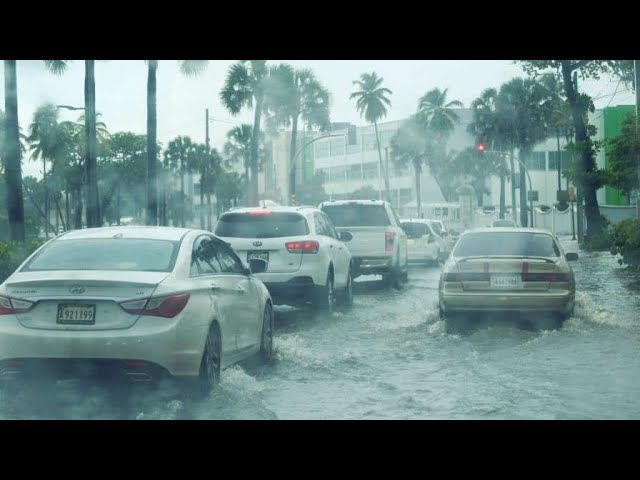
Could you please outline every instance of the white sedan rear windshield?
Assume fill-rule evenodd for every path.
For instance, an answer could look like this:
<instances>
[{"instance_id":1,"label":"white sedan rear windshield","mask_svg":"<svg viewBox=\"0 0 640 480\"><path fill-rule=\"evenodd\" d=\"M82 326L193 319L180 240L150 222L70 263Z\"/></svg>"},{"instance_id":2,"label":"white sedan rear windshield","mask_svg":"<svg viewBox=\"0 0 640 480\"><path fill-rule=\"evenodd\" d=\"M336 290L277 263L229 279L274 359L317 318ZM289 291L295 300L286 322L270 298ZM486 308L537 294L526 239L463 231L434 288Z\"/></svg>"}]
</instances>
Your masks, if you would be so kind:
<instances>
[{"instance_id":1,"label":"white sedan rear windshield","mask_svg":"<svg viewBox=\"0 0 640 480\"><path fill-rule=\"evenodd\" d=\"M106 238L92 239L55 240L46 246L23 267L22 271L82 270L138 271L161 272L169 272L173 270L180 243L175 241L147 239Z\"/></svg>"},{"instance_id":2,"label":"white sedan rear windshield","mask_svg":"<svg viewBox=\"0 0 640 480\"><path fill-rule=\"evenodd\" d=\"M560 252L551 235L542 233L524 232L479 232L465 235L460 239L453 253L453 257L486 256L490 255L548 257L560 257Z\"/></svg>"}]
</instances>

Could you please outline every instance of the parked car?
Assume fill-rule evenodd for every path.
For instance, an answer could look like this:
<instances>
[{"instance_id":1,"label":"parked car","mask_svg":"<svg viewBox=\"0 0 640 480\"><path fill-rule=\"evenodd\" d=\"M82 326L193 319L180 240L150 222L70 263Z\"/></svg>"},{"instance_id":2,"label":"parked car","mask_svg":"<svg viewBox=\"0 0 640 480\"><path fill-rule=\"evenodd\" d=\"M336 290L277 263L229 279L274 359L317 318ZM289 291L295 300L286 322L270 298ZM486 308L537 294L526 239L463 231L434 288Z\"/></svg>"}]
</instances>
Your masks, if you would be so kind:
<instances>
[{"instance_id":1,"label":"parked car","mask_svg":"<svg viewBox=\"0 0 640 480\"><path fill-rule=\"evenodd\" d=\"M346 243L352 238L349 232L337 232L330 219L316 207L240 208L227 212L221 216L215 228L215 234L230 244L248 265L252 265L257 277L262 280L270 292L275 304L284 304L299 306L309 303L318 310L331 315L336 304L349 308L353 301L353 274L351 253Z\"/></svg>"},{"instance_id":2,"label":"parked car","mask_svg":"<svg viewBox=\"0 0 640 480\"><path fill-rule=\"evenodd\" d=\"M444 261L449 257L451 251L457 240L452 235L445 224L442 220L428 219L427 220L436 236L436 240L439 245L440 250L441 260Z\"/></svg>"},{"instance_id":3,"label":"parked car","mask_svg":"<svg viewBox=\"0 0 640 480\"><path fill-rule=\"evenodd\" d=\"M221 369L243 359L256 355L267 361L272 357L273 327L272 301L265 286L246 269L233 250L223 241L206 231L163 227L133 227L129 226L77 230L61 234L38 249L0 286L0 379L46 372L58 375L95 374L116 374L132 380L151 381L170 376L189 381L205 394L212 390L219 381Z\"/></svg>"},{"instance_id":4,"label":"parked car","mask_svg":"<svg viewBox=\"0 0 640 480\"><path fill-rule=\"evenodd\" d=\"M439 264L441 257L440 250L440 246L436 239L436 235L426 219L401 219L401 225L407 236L408 254L409 262L414 263Z\"/></svg>"},{"instance_id":5,"label":"parked car","mask_svg":"<svg viewBox=\"0 0 640 480\"><path fill-rule=\"evenodd\" d=\"M491 227L517 227L516 223L512 220L506 219L497 219L492 222Z\"/></svg>"},{"instance_id":6,"label":"parked car","mask_svg":"<svg viewBox=\"0 0 640 480\"><path fill-rule=\"evenodd\" d=\"M461 324L463 329L473 323L476 313L492 312L535 313L541 323L548 325L547 320L551 319L551 327L556 327L573 314L575 303L575 277L569 263L579 258L576 253L565 253L556 237L548 230L528 228L497 227L464 231L442 271L439 284L439 311L449 330L456 330Z\"/></svg>"},{"instance_id":7,"label":"parked car","mask_svg":"<svg viewBox=\"0 0 640 480\"><path fill-rule=\"evenodd\" d=\"M384 201L372 200L342 200L340 201L327 201L320 204L320 208L331 220L338 231L348 231L353 237L349 244L353 259L354 278L363 275L377 274L382 275L385 283L400 287L407 278L408 270L408 260L407 235L401 227L401 222L390 204Z\"/></svg>"}]
</instances>

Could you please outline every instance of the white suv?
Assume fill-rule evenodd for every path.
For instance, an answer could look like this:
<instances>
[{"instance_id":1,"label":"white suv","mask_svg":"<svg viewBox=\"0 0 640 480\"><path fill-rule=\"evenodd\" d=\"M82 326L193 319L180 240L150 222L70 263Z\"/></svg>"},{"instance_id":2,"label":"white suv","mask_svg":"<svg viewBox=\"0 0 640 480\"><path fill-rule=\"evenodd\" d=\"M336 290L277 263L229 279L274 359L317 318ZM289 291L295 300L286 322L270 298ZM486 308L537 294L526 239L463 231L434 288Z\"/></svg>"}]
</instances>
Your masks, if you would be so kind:
<instances>
[{"instance_id":1,"label":"white suv","mask_svg":"<svg viewBox=\"0 0 640 480\"><path fill-rule=\"evenodd\" d=\"M388 202L377 200L342 200L338 201L327 201L320 204L320 208L331 220L339 231L348 231L352 237L349 247L353 255L354 271L354 276L374 274L382 275L385 283L400 287L407 278L408 264L407 235L401 227L401 223L395 212Z\"/></svg>"},{"instance_id":2,"label":"white suv","mask_svg":"<svg viewBox=\"0 0 640 480\"><path fill-rule=\"evenodd\" d=\"M338 233L326 215L315 207L279 207L259 208L237 208L222 215L215 226L215 234L229 244L265 285L271 294L274 303L298 306L311 302L316 309L331 314L336 303L349 307L353 300L352 256L344 242L350 241L351 235L347 232Z\"/></svg>"}]
</instances>

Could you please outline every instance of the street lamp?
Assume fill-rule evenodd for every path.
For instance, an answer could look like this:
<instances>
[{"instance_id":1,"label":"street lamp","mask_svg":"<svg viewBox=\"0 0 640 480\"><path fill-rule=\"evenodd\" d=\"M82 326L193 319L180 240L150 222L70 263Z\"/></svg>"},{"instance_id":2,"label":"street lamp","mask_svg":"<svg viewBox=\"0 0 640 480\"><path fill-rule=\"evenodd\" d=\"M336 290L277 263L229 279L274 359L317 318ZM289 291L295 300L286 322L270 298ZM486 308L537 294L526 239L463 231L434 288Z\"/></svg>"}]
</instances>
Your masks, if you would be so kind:
<instances>
[{"instance_id":1,"label":"street lamp","mask_svg":"<svg viewBox=\"0 0 640 480\"><path fill-rule=\"evenodd\" d=\"M348 134L327 134L317 137L313 138L313 139L306 143L296 152L290 165L288 171L288 178L290 178L292 174L295 170L296 161L298 156L303 152L305 148L317 141L325 138L336 137L343 137L347 138ZM290 192L290 196L295 193L294 192Z\"/></svg>"},{"instance_id":2,"label":"street lamp","mask_svg":"<svg viewBox=\"0 0 640 480\"><path fill-rule=\"evenodd\" d=\"M85 110L85 108L83 107L77 107L66 105L59 105L55 106L59 109L76 110Z\"/></svg>"}]
</instances>

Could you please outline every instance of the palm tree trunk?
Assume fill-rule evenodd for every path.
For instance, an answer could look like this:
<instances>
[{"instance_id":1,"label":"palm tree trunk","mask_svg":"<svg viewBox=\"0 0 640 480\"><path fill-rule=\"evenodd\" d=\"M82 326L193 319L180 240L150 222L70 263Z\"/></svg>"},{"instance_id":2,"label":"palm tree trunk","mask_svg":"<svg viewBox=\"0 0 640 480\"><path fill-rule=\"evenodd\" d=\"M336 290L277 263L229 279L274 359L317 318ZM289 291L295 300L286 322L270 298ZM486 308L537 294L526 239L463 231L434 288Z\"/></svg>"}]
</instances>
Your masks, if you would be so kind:
<instances>
[{"instance_id":1,"label":"palm tree trunk","mask_svg":"<svg viewBox=\"0 0 640 480\"><path fill-rule=\"evenodd\" d=\"M526 152L521 152L525 155L522 155L522 163L520 167L519 183L520 187L520 222L521 226L528 227L527 197L526 176L525 169L522 164L526 163L526 158L528 158L528 151Z\"/></svg>"},{"instance_id":2,"label":"palm tree trunk","mask_svg":"<svg viewBox=\"0 0 640 480\"><path fill-rule=\"evenodd\" d=\"M98 196L97 181L96 154L97 148L96 125L95 96L95 60L85 60L85 129L86 153L85 163L86 193L86 222L88 228L100 226L99 198Z\"/></svg>"},{"instance_id":3,"label":"palm tree trunk","mask_svg":"<svg viewBox=\"0 0 640 480\"><path fill-rule=\"evenodd\" d=\"M511 196L512 216L514 223L518 223L517 215L516 192L516 180L515 167L514 152L511 148L510 155L510 160L511 182Z\"/></svg>"},{"instance_id":4,"label":"palm tree trunk","mask_svg":"<svg viewBox=\"0 0 640 480\"><path fill-rule=\"evenodd\" d=\"M43 155L42 162L43 160L43 179L44 201L44 211L47 218L47 222L45 222L45 237L48 241L49 237L49 226L48 228L50 216L49 202L49 198L47 185L46 170L46 161Z\"/></svg>"},{"instance_id":5,"label":"palm tree trunk","mask_svg":"<svg viewBox=\"0 0 640 480\"><path fill-rule=\"evenodd\" d=\"M420 164L414 161L414 170L415 176L416 192L417 214L419 218L422 218L421 199L421 180L420 178L422 169Z\"/></svg>"},{"instance_id":6,"label":"palm tree trunk","mask_svg":"<svg viewBox=\"0 0 640 480\"><path fill-rule=\"evenodd\" d=\"M181 227L184 228L185 226L185 218L184 220L185 206L184 181L184 159L181 153L180 164L180 168L181 188L180 217Z\"/></svg>"},{"instance_id":7,"label":"palm tree trunk","mask_svg":"<svg viewBox=\"0 0 640 480\"><path fill-rule=\"evenodd\" d=\"M70 196L69 192L65 189L65 207L66 221L66 225L68 229L71 229L71 224L70 217L71 217L70 213L70 209L69 196Z\"/></svg>"},{"instance_id":8,"label":"palm tree trunk","mask_svg":"<svg viewBox=\"0 0 640 480\"><path fill-rule=\"evenodd\" d=\"M120 226L121 213L120 210L120 194L121 190L120 188L120 184L119 182L117 187L116 208L116 221L118 226Z\"/></svg>"},{"instance_id":9,"label":"palm tree trunk","mask_svg":"<svg viewBox=\"0 0 640 480\"><path fill-rule=\"evenodd\" d=\"M257 205L259 200L258 189L258 151L260 136L260 127L263 104L263 100L262 96L257 96L254 117L254 125L252 134L251 149L251 179L248 198L249 200L249 206Z\"/></svg>"},{"instance_id":10,"label":"palm tree trunk","mask_svg":"<svg viewBox=\"0 0 640 480\"><path fill-rule=\"evenodd\" d=\"M16 60L4 60L5 98L5 109L6 121L4 149L2 154L5 164L5 177L7 192L7 211L10 230L10 240L25 241L24 208L21 165L21 155L18 114L17 81Z\"/></svg>"},{"instance_id":11,"label":"palm tree trunk","mask_svg":"<svg viewBox=\"0 0 640 480\"><path fill-rule=\"evenodd\" d=\"M500 203L499 218L504 220L505 216L505 174L506 176L505 167L505 163L503 158L501 158L500 171Z\"/></svg>"},{"instance_id":12,"label":"palm tree trunk","mask_svg":"<svg viewBox=\"0 0 640 480\"><path fill-rule=\"evenodd\" d=\"M157 105L156 95L157 91L156 82L157 60L148 60L148 67L147 92L147 210L147 225L158 225L158 213L157 160Z\"/></svg>"},{"instance_id":13,"label":"palm tree trunk","mask_svg":"<svg viewBox=\"0 0 640 480\"><path fill-rule=\"evenodd\" d=\"M75 199L74 223L75 229L82 229L82 218L83 206L81 186L78 186L74 194Z\"/></svg>"},{"instance_id":14,"label":"palm tree trunk","mask_svg":"<svg viewBox=\"0 0 640 480\"><path fill-rule=\"evenodd\" d=\"M59 222L62 223L63 229L65 231L67 230L61 208L59 202L58 197L54 195L54 201L56 208L57 212L56 221L56 234L58 234L59 230Z\"/></svg>"},{"instance_id":15,"label":"palm tree trunk","mask_svg":"<svg viewBox=\"0 0 640 480\"><path fill-rule=\"evenodd\" d=\"M289 174L289 197L290 203L295 198L296 190L295 192L296 182L296 166L295 161L296 159L297 135L298 113L296 112L293 116L290 149Z\"/></svg>"},{"instance_id":16,"label":"palm tree trunk","mask_svg":"<svg viewBox=\"0 0 640 480\"><path fill-rule=\"evenodd\" d=\"M385 193L387 202L391 203L389 191L389 180L388 173L384 167L381 153L381 149L378 131L377 122L374 122L375 133L376 135L377 147L379 155L380 168L383 175L384 180L385 184Z\"/></svg>"},{"instance_id":17,"label":"palm tree trunk","mask_svg":"<svg viewBox=\"0 0 640 480\"><path fill-rule=\"evenodd\" d=\"M212 219L213 213L211 201L211 193L207 191L207 229L208 231L212 231Z\"/></svg>"},{"instance_id":18,"label":"palm tree trunk","mask_svg":"<svg viewBox=\"0 0 640 480\"><path fill-rule=\"evenodd\" d=\"M25 185L24 190L31 201L33 205L34 205L38 212L43 218L45 222L49 224L50 228L53 229L54 227L49 223L49 219L46 218L46 214L38 204L33 197L31 193Z\"/></svg>"},{"instance_id":19,"label":"palm tree trunk","mask_svg":"<svg viewBox=\"0 0 640 480\"><path fill-rule=\"evenodd\" d=\"M205 213L204 194L205 186L206 166L203 158L202 160L200 182L200 226L203 231L205 227Z\"/></svg>"}]
</instances>

